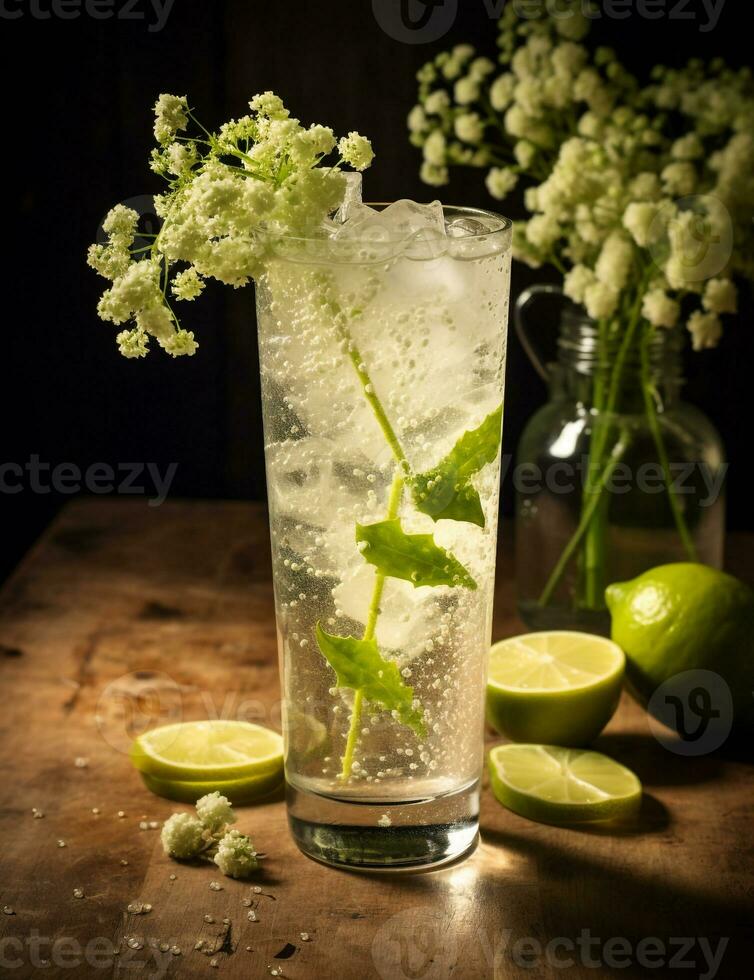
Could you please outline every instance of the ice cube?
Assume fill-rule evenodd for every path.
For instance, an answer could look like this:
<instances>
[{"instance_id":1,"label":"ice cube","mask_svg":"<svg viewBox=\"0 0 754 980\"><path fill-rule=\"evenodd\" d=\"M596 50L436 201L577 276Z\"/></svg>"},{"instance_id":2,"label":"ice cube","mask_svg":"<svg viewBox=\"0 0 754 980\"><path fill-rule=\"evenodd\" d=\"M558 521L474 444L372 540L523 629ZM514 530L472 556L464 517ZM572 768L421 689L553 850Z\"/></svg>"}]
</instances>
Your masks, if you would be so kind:
<instances>
[{"instance_id":1,"label":"ice cube","mask_svg":"<svg viewBox=\"0 0 754 980\"><path fill-rule=\"evenodd\" d=\"M410 661L423 652L425 642L436 624L436 595L431 587L414 588L410 583L391 578L386 584L381 604L381 612L376 631L376 639L382 651L400 651L402 662ZM374 567L363 562L345 573L341 581L332 591L337 608L347 617L359 623L365 624L373 591L375 571Z\"/></svg>"},{"instance_id":2,"label":"ice cube","mask_svg":"<svg viewBox=\"0 0 754 980\"><path fill-rule=\"evenodd\" d=\"M406 199L402 199L391 204L381 212L382 219L390 227L391 231L397 232L400 236L408 238L417 232L422 231L436 232L440 236L445 237L445 226L443 209L441 203L437 200L425 205Z\"/></svg>"},{"instance_id":3,"label":"ice cube","mask_svg":"<svg viewBox=\"0 0 754 980\"><path fill-rule=\"evenodd\" d=\"M476 218L470 217L458 217L448 222L446 229L448 237L455 238L459 238L486 234L490 230L484 222Z\"/></svg>"},{"instance_id":4,"label":"ice cube","mask_svg":"<svg viewBox=\"0 0 754 980\"><path fill-rule=\"evenodd\" d=\"M335 220L340 223L347 221L351 216L352 211L356 205L360 205L362 201L362 174L358 173L348 172L343 175L346 182L346 188L343 201L335 216Z\"/></svg>"},{"instance_id":5,"label":"ice cube","mask_svg":"<svg viewBox=\"0 0 754 980\"><path fill-rule=\"evenodd\" d=\"M448 239L448 251L454 258L468 260L481 258L501 252L508 245L508 236L496 225L481 218L469 216L455 218L446 225L446 232Z\"/></svg>"},{"instance_id":6,"label":"ice cube","mask_svg":"<svg viewBox=\"0 0 754 980\"><path fill-rule=\"evenodd\" d=\"M366 246L367 251L361 258L381 261L402 253L413 259L433 259L445 253L447 244L442 206L438 200L426 205L404 199L396 202L381 210L377 210L355 200L350 203L336 236L338 243L349 243L353 241Z\"/></svg>"},{"instance_id":7,"label":"ice cube","mask_svg":"<svg viewBox=\"0 0 754 980\"><path fill-rule=\"evenodd\" d=\"M405 249L404 253L407 258L420 261L435 259L445 254L448 248L448 241L445 232L441 233L434 227L420 229L413 233Z\"/></svg>"}]
</instances>

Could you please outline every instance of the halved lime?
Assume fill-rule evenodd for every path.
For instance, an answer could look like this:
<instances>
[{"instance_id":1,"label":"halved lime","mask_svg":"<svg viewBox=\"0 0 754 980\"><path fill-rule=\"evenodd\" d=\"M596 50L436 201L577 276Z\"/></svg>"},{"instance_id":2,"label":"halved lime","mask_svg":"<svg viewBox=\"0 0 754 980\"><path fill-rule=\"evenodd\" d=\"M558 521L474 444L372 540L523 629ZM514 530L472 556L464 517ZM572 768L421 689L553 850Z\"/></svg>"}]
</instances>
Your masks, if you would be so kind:
<instances>
[{"instance_id":1,"label":"halved lime","mask_svg":"<svg viewBox=\"0 0 754 980\"><path fill-rule=\"evenodd\" d=\"M252 778L275 774L281 779L283 764L283 741L280 735L264 727L247 722L227 720L208 720L174 724L154 729L141 735L133 742L130 755L134 766L141 772L162 780L213 783Z\"/></svg>"},{"instance_id":2,"label":"halved lime","mask_svg":"<svg viewBox=\"0 0 754 980\"><path fill-rule=\"evenodd\" d=\"M640 805L642 790L640 781L632 771L604 755L593 751L544 745L508 744L495 747L489 754L489 772L494 795L504 806L529 819L552 824L569 824L624 819L634 814Z\"/></svg>"},{"instance_id":3,"label":"halved lime","mask_svg":"<svg viewBox=\"0 0 754 980\"><path fill-rule=\"evenodd\" d=\"M497 731L515 741L576 746L586 745L597 737L614 713L619 701L626 659L619 646L610 640L592 634L569 631L548 631L514 637L496 643L491 649L487 693L487 719Z\"/></svg>"},{"instance_id":4,"label":"halved lime","mask_svg":"<svg viewBox=\"0 0 754 980\"><path fill-rule=\"evenodd\" d=\"M275 772L261 776L235 780L211 782L199 782L172 780L164 780L142 771L141 775L146 787L156 795L181 802L194 803L202 797L216 791L227 798L231 803L238 805L255 801L271 795L283 784L281 772Z\"/></svg>"}]
</instances>

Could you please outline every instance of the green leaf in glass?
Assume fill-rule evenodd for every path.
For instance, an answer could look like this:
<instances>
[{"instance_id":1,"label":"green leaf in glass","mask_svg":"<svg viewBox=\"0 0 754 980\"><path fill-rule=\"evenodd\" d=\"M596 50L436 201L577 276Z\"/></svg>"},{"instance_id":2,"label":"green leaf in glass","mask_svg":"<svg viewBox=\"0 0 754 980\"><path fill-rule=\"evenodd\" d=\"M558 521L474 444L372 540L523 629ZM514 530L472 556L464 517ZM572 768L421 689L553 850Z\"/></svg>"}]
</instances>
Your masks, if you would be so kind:
<instances>
[{"instance_id":1,"label":"green leaf in glass","mask_svg":"<svg viewBox=\"0 0 754 980\"><path fill-rule=\"evenodd\" d=\"M398 518L367 525L356 524L356 541L365 560L376 567L383 575L410 581L414 587L427 586L446 586L476 589L478 585L464 566L450 553L436 544L431 534L406 534Z\"/></svg>"},{"instance_id":2,"label":"green leaf in glass","mask_svg":"<svg viewBox=\"0 0 754 980\"><path fill-rule=\"evenodd\" d=\"M489 414L477 428L466 432L460 437L448 455L433 468L414 477L411 482L412 494L416 508L436 521L443 519L468 522L481 527L486 525L479 495L470 481L471 476L496 459L501 441L502 403L496 410Z\"/></svg>"},{"instance_id":3,"label":"green leaf in glass","mask_svg":"<svg viewBox=\"0 0 754 980\"><path fill-rule=\"evenodd\" d=\"M317 623L316 638L320 651L336 673L338 686L360 691L366 700L380 705L383 709L395 712L401 723L409 727L421 738L427 736L421 709L414 707L413 688L404 683L396 664L383 658L374 639L360 639L329 634Z\"/></svg>"}]
</instances>

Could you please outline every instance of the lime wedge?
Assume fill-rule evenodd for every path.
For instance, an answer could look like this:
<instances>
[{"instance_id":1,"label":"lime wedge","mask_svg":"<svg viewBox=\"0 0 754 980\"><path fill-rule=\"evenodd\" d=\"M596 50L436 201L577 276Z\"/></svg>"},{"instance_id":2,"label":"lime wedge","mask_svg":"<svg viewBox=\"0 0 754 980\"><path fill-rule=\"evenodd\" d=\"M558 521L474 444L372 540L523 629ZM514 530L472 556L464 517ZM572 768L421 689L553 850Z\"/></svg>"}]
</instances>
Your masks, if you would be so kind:
<instances>
[{"instance_id":1,"label":"lime wedge","mask_svg":"<svg viewBox=\"0 0 754 980\"><path fill-rule=\"evenodd\" d=\"M515 637L498 642L491 649L487 693L487 717L490 724L500 733L515 741L576 746L586 745L597 737L614 713L620 697L625 664L624 654L617 644L605 638L586 633L566 631L549 631Z\"/></svg>"},{"instance_id":2,"label":"lime wedge","mask_svg":"<svg viewBox=\"0 0 754 980\"><path fill-rule=\"evenodd\" d=\"M203 796L216 791L227 798L232 804L238 805L259 800L272 794L282 785L282 773L276 772L256 777L224 781L208 782L197 782L161 779L142 771L141 775L146 787L156 795L181 802L194 803Z\"/></svg>"},{"instance_id":3,"label":"lime wedge","mask_svg":"<svg viewBox=\"0 0 754 980\"><path fill-rule=\"evenodd\" d=\"M208 720L167 725L144 733L133 742L130 753L133 764L141 772L161 780L214 783L253 778L275 774L280 780L283 766L283 741L280 735L261 726L241 721Z\"/></svg>"},{"instance_id":4,"label":"lime wedge","mask_svg":"<svg viewBox=\"0 0 754 980\"><path fill-rule=\"evenodd\" d=\"M634 814L640 805L642 789L640 781L633 772L606 756L593 751L532 744L509 744L496 747L489 752L489 770L494 796L507 808L529 819L558 825L624 819Z\"/></svg>"}]
</instances>

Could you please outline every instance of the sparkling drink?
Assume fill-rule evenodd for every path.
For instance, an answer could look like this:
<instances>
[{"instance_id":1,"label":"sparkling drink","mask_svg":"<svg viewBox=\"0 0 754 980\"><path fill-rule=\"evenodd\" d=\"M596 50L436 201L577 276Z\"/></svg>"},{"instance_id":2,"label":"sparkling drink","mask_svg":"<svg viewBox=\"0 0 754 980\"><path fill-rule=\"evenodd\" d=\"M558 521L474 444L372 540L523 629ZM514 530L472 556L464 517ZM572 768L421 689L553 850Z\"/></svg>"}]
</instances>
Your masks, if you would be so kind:
<instances>
[{"instance_id":1,"label":"sparkling drink","mask_svg":"<svg viewBox=\"0 0 754 980\"><path fill-rule=\"evenodd\" d=\"M348 866L399 867L442 862L465 851L476 841L481 768L486 660L490 640L495 560L510 255L510 223L491 213L399 202L379 211L355 201L315 239L279 241L257 288L265 446L282 689L289 818L296 843L314 858Z\"/></svg>"}]
</instances>

